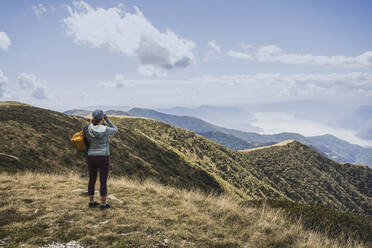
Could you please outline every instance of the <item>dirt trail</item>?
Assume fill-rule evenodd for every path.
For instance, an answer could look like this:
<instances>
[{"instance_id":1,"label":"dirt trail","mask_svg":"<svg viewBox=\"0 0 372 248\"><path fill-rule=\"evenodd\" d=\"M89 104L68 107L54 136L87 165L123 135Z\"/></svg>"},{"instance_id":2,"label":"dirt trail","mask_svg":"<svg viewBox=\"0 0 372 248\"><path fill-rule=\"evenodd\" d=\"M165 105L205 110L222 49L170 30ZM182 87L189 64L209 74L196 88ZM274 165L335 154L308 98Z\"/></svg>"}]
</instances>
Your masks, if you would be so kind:
<instances>
[{"instance_id":1,"label":"dirt trail","mask_svg":"<svg viewBox=\"0 0 372 248\"><path fill-rule=\"evenodd\" d=\"M250 152L252 151L264 149L276 146L282 146L286 145L295 141L296 140L286 140L281 142L280 142L272 145L259 147L255 148L246 149L244 150L239 150L242 152Z\"/></svg>"}]
</instances>

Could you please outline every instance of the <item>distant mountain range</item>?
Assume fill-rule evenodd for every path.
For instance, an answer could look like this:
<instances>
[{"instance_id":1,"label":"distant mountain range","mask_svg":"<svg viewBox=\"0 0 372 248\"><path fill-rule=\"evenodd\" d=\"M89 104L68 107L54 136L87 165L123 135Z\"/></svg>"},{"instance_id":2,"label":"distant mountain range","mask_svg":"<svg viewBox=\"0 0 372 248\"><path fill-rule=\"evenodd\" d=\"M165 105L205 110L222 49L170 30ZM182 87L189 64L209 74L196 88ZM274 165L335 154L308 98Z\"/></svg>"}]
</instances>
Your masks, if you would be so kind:
<instances>
[{"instance_id":1,"label":"distant mountain range","mask_svg":"<svg viewBox=\"0 0 372 248\"><path fill-rule=\"evenodd\" d=\"M203 105L194 108L178 107L170 108L154 109L167 114L182 116L190 116L195 117L214 124L220 126L227 127L240 130L252 132L259 132L260 128L250 125L255 119L253 114L244 109L239 107L225 106L219 106Z\"/></svg>"},{"instance_id":2,"label":"distant mountain range","mask_svg":"<svg viewBox=\"0 0 372 248\"><path fill-rule=\"evenodd\" d=\"M154 110L141 108L133 108L128 111L124 111L110 110L105 112L114 115L124 115L150 118L183 128L190 131L195 132L215 142L235 150L242 150L250 148L269 145L291 139L300 142L309 146L331 159L339 162L348 163L364 164L372 166L372 148L365 148L340 139L332 135L326 135L306 137L297 133L283 133L268 135L259 134L254 132L248 132L221 127L207 122L195 117L174 115L162 113ZM91 111L77 110L70 110L63 113L73 115L84 116Z\"/></svg>"},{"instance_id":3,"label":"distant mountain range","mask_svg":"<svg viewBox=\"0 0 372 248\"><path fill-rule=\"evenodd\" d=\"M79 116L86 116L92 113L93 112L89 110L77 109L73 109L71 110L65 111L64 114Z\"/></svg>"}]
</instances>

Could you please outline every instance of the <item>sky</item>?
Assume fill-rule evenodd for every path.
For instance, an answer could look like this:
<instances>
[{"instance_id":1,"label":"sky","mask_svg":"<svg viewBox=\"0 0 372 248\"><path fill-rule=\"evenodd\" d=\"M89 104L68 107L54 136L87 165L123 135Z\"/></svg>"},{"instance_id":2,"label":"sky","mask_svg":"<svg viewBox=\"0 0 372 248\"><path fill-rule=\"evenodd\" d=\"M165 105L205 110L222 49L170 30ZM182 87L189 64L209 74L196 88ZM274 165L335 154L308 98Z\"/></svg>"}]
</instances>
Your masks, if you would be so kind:
<instances>
[{"instance_id":1,"label":"sky","mask_svg":"<svg viewBox=\"0 0 372 248\"><path fill-rule=\"evenodd\" d=\"M164 108L176 106L194 107L204 104L222 106L244 106L257 103L302 101L345 102L367 104L372 101L372 35L370 31L372 24L372 1L322 0L305 1L293 0L238 0L172 1L130 0L126 1L112 0L76 1L54 0L0 0L0 101L15 100L60 111L93 105L133 106L151 108Z\"/></svg>"}]
</instances>

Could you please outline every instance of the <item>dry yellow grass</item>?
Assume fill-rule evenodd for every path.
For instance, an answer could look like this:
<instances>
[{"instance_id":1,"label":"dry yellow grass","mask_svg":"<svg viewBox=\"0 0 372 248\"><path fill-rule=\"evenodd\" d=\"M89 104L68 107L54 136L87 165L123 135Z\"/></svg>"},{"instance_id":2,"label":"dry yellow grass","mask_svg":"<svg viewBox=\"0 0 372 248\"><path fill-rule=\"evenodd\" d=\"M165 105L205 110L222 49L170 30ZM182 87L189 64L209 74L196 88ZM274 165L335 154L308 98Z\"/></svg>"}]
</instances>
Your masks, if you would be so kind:
<instances>
[{"instance_id":1,"label":"dry yellow grass","mask_svg":"<svg viewBox=\"0 0 372 248\"><path fill-rule=\"evenodd\" d=\"M363 245L352 241L343 242L326 238L323 234L304 230L301 224L287 221L282 212L265 207L259 209L240 206L236 201L225 195L219 196L207 195L197 191L186 191L160 185L151 181L135 181L124 178L110 178L108 182L108 192L114 207L105 211L87 208L88 201L86 193L87 179L80 179L77 174L63 175L39 174L27 172L25 173L12 174L0 173L1 198L6 200L0 203L0 246L11 247L31 247L46 246L55 242L65 244L73 240L85 247L309 247L363 247ZM95 187L98 189L99 181Z\"/></svg>"},{"instance_id":2,"label":"dry yellow grass","mask_svg":"<svg viewBox=\"0 0 372 248\"><path fill-rule=\"evenodd\" d=\"M12 106L22 105L26 105L30 106L28 104L20 103L22 102L12 101L0 101L0 105L5 106L9 106L14 105Z\"/></svg>"}]
</instances>

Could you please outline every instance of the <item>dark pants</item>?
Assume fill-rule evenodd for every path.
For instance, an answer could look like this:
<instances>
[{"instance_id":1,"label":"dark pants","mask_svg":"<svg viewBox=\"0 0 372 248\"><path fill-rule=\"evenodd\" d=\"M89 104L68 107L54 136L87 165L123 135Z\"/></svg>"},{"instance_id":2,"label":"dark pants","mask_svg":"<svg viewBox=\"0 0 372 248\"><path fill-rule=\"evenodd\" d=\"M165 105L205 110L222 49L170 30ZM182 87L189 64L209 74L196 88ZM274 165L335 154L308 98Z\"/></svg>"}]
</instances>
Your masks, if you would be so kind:
<instances>
[{"instance_id":1,"label":"dark pants","mask_svg":"<svg viewBox=\"0 0 372 248\"><path fill-rule=\"evenodd\" d=\"M109 156L87 156L87 160L89 172L88 194L90 195L94 195L95 189L95 185L97 177L97 173L99 169L100 179L100 195L103 196L107 196L107 182L109 167Z\"/></svg>"}]
</instances>

